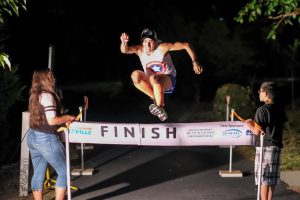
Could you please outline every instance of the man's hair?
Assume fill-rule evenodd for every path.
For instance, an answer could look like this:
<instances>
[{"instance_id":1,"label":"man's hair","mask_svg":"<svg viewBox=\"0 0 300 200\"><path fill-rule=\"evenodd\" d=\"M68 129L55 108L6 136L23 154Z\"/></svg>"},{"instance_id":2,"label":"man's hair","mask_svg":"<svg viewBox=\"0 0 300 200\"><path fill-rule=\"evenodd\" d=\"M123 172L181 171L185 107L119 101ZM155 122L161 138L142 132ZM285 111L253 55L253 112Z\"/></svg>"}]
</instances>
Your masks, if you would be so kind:
<instances>
[{"instance_id":1,"label":"man's hair","mask_svg":"<svg viewBox=\"0 0 300 200\"><path fill-rule=\"evenodd\" d=\"M142 31L140 39L141 39L141 41L142 43L145 38L149 38L155 40L157 40L157 35L155 31L151 29L147 28L144 28L146 29L142 29L144 30Z\"/></svg>"},{"instance_id":2,"label":"man's hair","mask_svg":"<svg viewBox=\"0 0 300 200\"><path fill-rule=\"evenodd\" d=\"M260 88L261 90L266 92L266 93L270 99L275 102L277 99L278 101L279 93L279 88L278 84L277 84L274 82L265 82L261 84Z\"/></svg>"}]
</instances>

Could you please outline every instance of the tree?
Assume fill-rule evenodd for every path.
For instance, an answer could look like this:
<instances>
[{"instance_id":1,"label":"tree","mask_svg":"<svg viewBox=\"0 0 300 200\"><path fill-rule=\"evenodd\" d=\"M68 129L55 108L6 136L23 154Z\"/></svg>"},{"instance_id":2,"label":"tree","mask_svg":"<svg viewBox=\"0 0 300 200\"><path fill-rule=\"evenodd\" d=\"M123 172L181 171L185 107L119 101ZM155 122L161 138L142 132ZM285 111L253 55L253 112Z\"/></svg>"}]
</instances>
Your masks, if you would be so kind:
<instances>
[{"instance_id":1,"label":"tree","mask_svg":"<svg viewBox=\"0 0 300 200\"><path fill-rule=\"evenodd\" d=\"M1 53L0 51L0 67L1 65L4 69L6 65L7 66L8 66L11 71L11 64L8 58L8 55L4 53Z\"/></svg>"},{"instance_id":2,"label":"tree","mask_svg":"<svg viewBox=\"0 0 300 200\"><path fill-rule=\"evenodd\" d=\"M11 150L15 148L18 141L15 140L14 134L16 130L16 121L13 121L19 118L15 116L11 117L16 109L12 109L22 98L22 92L25 87L20 82L20 77L16 74L17 70L17 67L12 67L8 55L4 53L5 47L3 43L7 38L7 34L1 34L0 40L2 44L0 46L0 95L0 129L2 130L1 134L2 138L0 142L0 166L4 162L9 162L13 156ZM26 0L0 0L0 30L4 29L5 22L7 17L15 15L19 17L19 8L21 7L25 9Z\"/></svg>"},{"instance_id":3,"label":"tree","mask_svg":"<svg viewBox=\"0 0 300 200\"><path fill-rule=\"evenodd\" d=\"M9 16L13 16L14 15L19 16L19 9L20 7L26 10L26 0L1 0L0 3L0 25L2 25L5 23L5 19ZM7 66L11 71L11 66L8 55L4 53L2 48L0 48L0 66L4 68ZM0 41L3 41L2 37L1 39L0 37Z\"/></svg>"},{"instance_id":4,"label":"tree","mask_svg":"<svg viewBox=\"0 0 300 200\"><path fill-rule=\"evenodd\" d=\"M276 39L276 34L279 28L288 25L300 24L300 9L299 5L300 1L298 0L271 0L273 1L267 0L252 0L248 3L239 11L237 18L236 16L234 20L240 23L244 23L244 21L251 22L257 21L261 16L266 17L271 22L271 26L270 30L267 36L268 39Z\"/></svg>"},{"instance_id":5,"label":"tree","mask_svg":"<svg viewBox=\"0 0 300 200\"><path fill-rule=\"evenodd\" d=\"M241 77L243 81L246 76L253 70L253 66L254 62L253 58L255 55L255 51L248 46L248 41L243 40L243 34L241 30L235 29L236 31L230 30L225 20L219 20L210 18L202 25L201 32L198 37L200 38L198 44L202 49L201 55L206 62L210 67L210 69L216 79L226 82L230 81L238 81Z\"/></svg>"},{"instance_id":6,"label":"tree","mask_svg":"<svg viewBox=\"0 0 300 200\"><path fill-rule=\"evenodd\" d=\"M8 15L11 16L15 15L19 16L19 9L20 7L26 10L26 0L1 0L0 3L0 24L4 23L6 18Z\"/></svg>"}]
</instances>

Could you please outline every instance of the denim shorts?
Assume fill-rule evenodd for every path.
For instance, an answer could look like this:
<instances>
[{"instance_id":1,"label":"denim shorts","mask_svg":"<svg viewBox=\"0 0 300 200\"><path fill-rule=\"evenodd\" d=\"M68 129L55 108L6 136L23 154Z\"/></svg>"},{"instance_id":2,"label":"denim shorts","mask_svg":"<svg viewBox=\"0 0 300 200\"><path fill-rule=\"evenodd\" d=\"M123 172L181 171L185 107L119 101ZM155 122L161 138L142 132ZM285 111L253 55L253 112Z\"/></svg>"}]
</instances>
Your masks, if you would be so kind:
<instances>
[{"instance_id":1,"label":"denim shorts","mask_svg":"<svg viewBox=\"0 0 300 200\"><path fill-rule=\"evenodd\" d=\"M66 188L67 184L67 179L66 160L65 149L57 134L51 134L38 131L33 129L29 129L28 132L27 141L33 166L34 172L31 182L31 188L35 191L39 191L43 189L43 184L45 179L45 175L48 163L51 165L57 174L56 185L57 188Z\"/></svg>"}]
</instances>

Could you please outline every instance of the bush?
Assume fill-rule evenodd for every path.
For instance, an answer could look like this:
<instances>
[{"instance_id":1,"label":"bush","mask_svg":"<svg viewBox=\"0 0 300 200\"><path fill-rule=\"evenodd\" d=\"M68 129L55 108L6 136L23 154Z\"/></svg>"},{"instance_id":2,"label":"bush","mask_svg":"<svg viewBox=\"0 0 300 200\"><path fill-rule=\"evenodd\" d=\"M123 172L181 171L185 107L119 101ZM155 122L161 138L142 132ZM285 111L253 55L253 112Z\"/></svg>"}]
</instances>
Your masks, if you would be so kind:
<instances>
[{"instance_id":1,"label":"bush","mask_svg":"<svg viewBox=\"0 0 300 200\"><path fill-rule=\"evenodd\" d=\"M1 132L0 149L0 163L4 162L8 155L12 153L12 149L14 149L16 138L11 137L13 136L12 132L16 126L13 122L9 120L10 113L13 113L13 108L16 104L18 102L22 100L22 92L26 86L22 86L19 80L19 76L15 73L17 72L17 68L12 68L12 71L4 69L0 70L0 127Z\"/></svg>"},{"instance_id":2,"label":"bush","mask_svg":"<svg viewBox=\"0 0 300 200\"><path fill-rule=\"evenodd\" d=\"M213 101L213 109L217 116L221 120L226 120L226 114L227 110L226 101L226 96L230 96L229 109L229 113L230 115L231 109L234 109L236 113L245 119L254 117L256 107L254 99L249 87L245 87L238 84L225 84L219 88L218 89L216 93L216 95ZM229 120L230 120L230 116L229 115Z\"/></svg>"}]
</instances>

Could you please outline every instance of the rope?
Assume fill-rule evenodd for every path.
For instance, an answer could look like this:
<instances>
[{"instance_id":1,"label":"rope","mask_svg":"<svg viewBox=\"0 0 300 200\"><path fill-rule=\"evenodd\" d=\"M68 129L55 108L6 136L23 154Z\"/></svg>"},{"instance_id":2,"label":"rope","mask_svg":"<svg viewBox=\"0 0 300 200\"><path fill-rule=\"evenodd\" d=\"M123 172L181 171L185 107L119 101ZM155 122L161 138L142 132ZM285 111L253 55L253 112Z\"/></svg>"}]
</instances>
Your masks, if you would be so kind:
<instances>
[{"instance_id":1,"label":"rope","mask_svg":"<svg viewBox=\"0 0 300 200\"><path fill-rule=\"evenodd\" d=\"M71 121L67 121L69 122L66 122L66 126L64 127L62 127L58 128L57 132L60 132L68 130L72 122ZM82 117L82 110L77 116L75 119L75 121L79 121Z\"/></svg>"},{"instance_id":2,"label":"rope","mask_svg":"<svg viewBox=\"0 0 300 200\"><path fill-rule=\"evenodd\" d=\"M259 130L259 131L264 132L262 129L262 127L260 125L253 121L254 127ZM245 122L246 120L241 117L234 111L233 112L233 113L240 121Z\"/></svg>"},{"instance_id":3,"label":"rope","mask_svg":"<svg viewBox=\"0 0 300 200\"><path fill-rule=\"evenodd\" d=\"M258 183L257 196L257 200L260 200L261 192L261 181L262 165L263 151L264 135L264 131L263 131L261 126L256 123L257 122L252 121L254 125L255 128L262 132L262 134L260 136L260 159L258 173ZM241 117L234 111L233 112L233 113L239 120L243 122L246 121L246 120Z\"/></svg>"}]
</instances>

